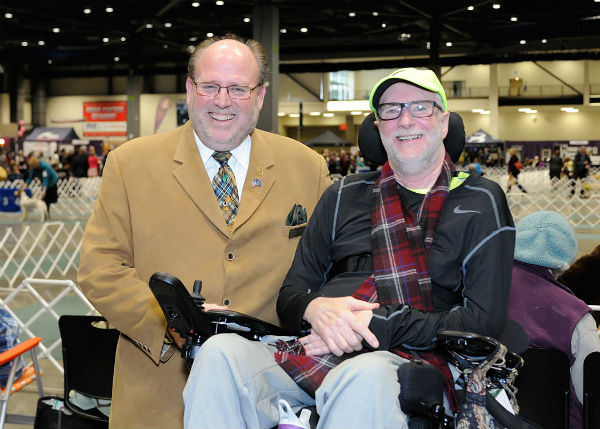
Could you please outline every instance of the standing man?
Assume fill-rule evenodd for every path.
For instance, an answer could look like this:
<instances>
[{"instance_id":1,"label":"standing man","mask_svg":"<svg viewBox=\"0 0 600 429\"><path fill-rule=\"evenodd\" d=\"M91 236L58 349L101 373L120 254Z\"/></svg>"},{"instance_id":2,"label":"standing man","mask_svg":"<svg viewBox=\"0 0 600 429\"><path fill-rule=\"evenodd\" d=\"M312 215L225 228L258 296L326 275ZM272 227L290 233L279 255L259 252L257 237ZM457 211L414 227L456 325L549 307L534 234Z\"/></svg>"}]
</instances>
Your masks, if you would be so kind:
<instances>
[{"instance_id":1,"label":"standing man","mask_svg":"<svg viewBox=\"0 0 600 429\"><path fill-rule=\"evenodd\" d=\"M576 180L581 179L581 188L580 195L583 197L585 193L585 179L588 175L591 162L590 158L588 155L584 146L581 146L578 153L574 156L574 179ZM574 188L571 192L571 195L573 195L575 191Z\"/></svg>"},{"instance_id":2,"label":"standing man","mask_svg":"<svg viewBox=\"0 0 600 429\"><path fill-rule=\"evenodd\" d=\"M476 174L457 173L442 143L448 131L449 114L443 87L432 71L409 68L398 70L376 84L371 93L370 102L388 160L380 171L349 176L335 184L325 192L302 238L279 295L277 309L286 327L300 336L308 327L312 331L295 342L268 344L248 341L236 335L214 335L198 350L184 394L186 427L193 428L238 428L271 427L277 425L277 400L284 399L296 410L304 405L316 405L320 428L407 428L407 418L400 408L397 369L414 353L435 364L446 375L449 398L454 398L449 366L432 351L439 330L465 330L497 338L504 325L513 264L514 226L503 190L495 183Z\"/></svg>"},{"instance_id":3,"label":"standing man","mask_svg":"<svg viewBox=\"0 0 600 429\"><path fill-rule=\"evenodd\" d=\"M322 193L330 184L327 167L321 156L297 141L255 129L266 92L268 69L265 53L258 42L227 35L220 38L211 38L198 45L189 60L186 96L190 119L185 125L167 133L135 139L110 152L104 169L101 187L94 211L86 227L78 276L82 290L98 310L121 332L116 354L110 427L177 428L183 425L182 392L189 372L174 346L165 341L166 320L147 283L152 274L159 271L174 274L191 290L194 279L202 280L207 309L225 308L248 314L275 324L279 323L275 307L278 290L292 261L299 238ZM285 222L293 209L297 222Z\"/></svg>"},{"instance_id":4,"label":"standing man","mask_svg":"<svg viewBox=\"0 0 600 429\"><path fill-rule=\"evenodd\" d=\"M47 207L48 217L50 212L50 205L57 202L58 198L58 188L57 190L58 175L54 169L47 162L40 160L35 156L31 156L28 161L29 171L28 176L25 183L19 191L24 191L27 187L35 178L39 179L42 185L42 191L41 198L45 203Z\"/></svg>"}]
</instances>

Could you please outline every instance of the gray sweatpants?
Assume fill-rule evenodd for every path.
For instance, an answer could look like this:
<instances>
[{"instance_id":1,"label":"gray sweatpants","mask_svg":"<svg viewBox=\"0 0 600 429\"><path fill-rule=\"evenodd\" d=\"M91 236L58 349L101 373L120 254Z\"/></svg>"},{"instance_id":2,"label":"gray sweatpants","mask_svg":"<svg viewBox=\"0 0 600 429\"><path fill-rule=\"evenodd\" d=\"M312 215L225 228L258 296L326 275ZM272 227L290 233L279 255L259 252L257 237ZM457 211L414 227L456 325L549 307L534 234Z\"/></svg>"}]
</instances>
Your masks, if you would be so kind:
<instances>
[{"instance_id":1,"label":"gray sweatpants","mask_svg":"<svg viewBox=\"0 0 600 429\"><path fill-rule=\"evenodd\" d=\"M292 381L274 360L274 347L265 343L249 341L235 334L220 334L212 337L201 347L196 356L183 394L185 406L184 423L185 428L271 428L278 425L279 417L277 401L284 398L296 411L305 406L316 405L319 416L318 428L407 428L406 417L400 408L398 397L400 387L397 378L397 369L405 360L389 352L381 351L366 353L345 361L328 373L313 399Z\"/></svg>"}]
</instances>

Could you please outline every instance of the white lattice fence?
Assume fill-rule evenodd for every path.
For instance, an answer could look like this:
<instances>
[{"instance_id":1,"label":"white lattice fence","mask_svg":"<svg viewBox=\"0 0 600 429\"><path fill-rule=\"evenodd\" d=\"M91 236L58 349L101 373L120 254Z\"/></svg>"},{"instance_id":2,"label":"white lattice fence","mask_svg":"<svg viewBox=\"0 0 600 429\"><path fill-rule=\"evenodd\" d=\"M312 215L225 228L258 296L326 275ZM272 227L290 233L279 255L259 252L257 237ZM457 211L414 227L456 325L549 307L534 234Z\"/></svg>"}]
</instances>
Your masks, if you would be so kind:
<instances>
[{"instance_id":1,"label":"white lattice fence","mask_svg":"<svg viewBox=\"0 0 600 429\"><path fill-rule=\"evenodd\" d=\"M0 307L9 312L21 328L22 334L26 334L30 338L36 336L42 337L42 341L39 346L41 352L38 357L48 359L60 372L64 373L63 366L52 356L52 352L61 345L60 334L48 335L48 323L52 323L58 333L58 321L61 312L55 308L69 300L71 310L67 314L76 314L77 310L85 314L92 314L97 312L75 284L69 280L53 280L26 278L4 299L0 298ZM19 317L17 302L22 301L25 293L34 303L34 314ZM79 304L78 309L73 309L73 298ZM43 333L39 330L40 322L46 328ZM36 321L38 325L36 330Z\"/></svg>"},{"instance_id":2,"label":"white lattice fence","mask_svg":"<svg viewBox=\"0 0 600 429\"><path fill-rule=\"evenodd\" d=\"M85 226L81 223L47 222L41 224L25 225L17 229L10 227L6 229L4 235L0 237L0 287L12 287L18 282L27 277L39 277L48 279L54 276L63 277L76 274L79 264L79 254Z\"/></svg>"}]
</instances>

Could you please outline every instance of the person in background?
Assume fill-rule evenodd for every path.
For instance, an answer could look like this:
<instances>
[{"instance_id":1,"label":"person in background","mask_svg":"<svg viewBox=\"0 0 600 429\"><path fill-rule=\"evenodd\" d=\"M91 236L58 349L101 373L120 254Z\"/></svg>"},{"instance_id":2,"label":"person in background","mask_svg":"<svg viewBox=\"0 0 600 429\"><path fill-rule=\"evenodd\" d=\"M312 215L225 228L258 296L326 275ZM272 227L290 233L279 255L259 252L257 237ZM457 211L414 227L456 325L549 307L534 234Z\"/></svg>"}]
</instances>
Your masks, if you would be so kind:
<instances>
[{"instance_id":1,"label":"person in background","mask_svg":"<svg viewBox=\"0 0 600 429\"><path fill-rule=\"evenodd\" d=\"M507 317L520 323L530 337L530 346L557 349L565 353L571 364L570 428L583 428L583 366L585 358L589 353L600 350L600 343L595 321L590 312L590 308L564 285L554 279L573 262L577 254L577 242L573 228L567 219L556 211L539 211L526 216L516 224L515 261L513 269Z\"/></svg>"},{"instance_id":2,"label":"person in background","mask_svg":"<svg viewBox=\"0 0 600 429\"><path fill-rule=\"evenodd\" d=\"M447 363L432 351L438 331L448 329L471 331L497 338L504 326L513 260L505 257L514 250L514 228L504 192L496 183L473 173L457 172L442 142L448 132L449 114L444 89L433 71L408 68L398 70L376 83L369 97L387 160L381 171L345 177L326 190L300 242L296 255L279 293L277 309L286 327L300 338L294 341L251 342L235 334L213 335L198 350L184 393L186 428L252 428L277 426L279 398L286 400L296 411L304 405L316 405L320 428L407 428L407 418L399 404L398 368L414 355L436 366L445 374L449 401L456 410L454 383Z\"/></svg>"},{"instance_id":3,"label":"person in background","mask_svg":"<svg viewBox=\"0 0 600 429\"><path fill-rule=\"evenodd\" d=\"M117 348L109 425L115 428L178 428L183 426L183 391L189 371L176 346L182 343L168 331L165 318L148 285L151 275L160 271L176 276L191 290L195 280L203 281L202 294L206 299L205 309L232 309L275 324L280 324L276 309L277 294L293 258L298 242L321 195L331 182L326 164L322 156L300 142L257 129L256 125L267 91L269 71L265 52L258 42L229 35L207 39L197 46L189 59L186 95L190 121L171 131L126 142L108 154L95 207L86 227L81 251L78 281L87 298L106 319L121 332ZM224 403L219 406L227 410L229 405Z\"/></svg>"},{"instance_id":4,"label":"person in background","mask_svg":"<svg viewBox=\"0 0 600 429\"><path fill-rule=\"evenodd\" d=\"M78 178L87 177L88 169L88 158L87 151L86 147L82 145L76 148L70 158L69 164L71 171L73 177Z\"/></svg>"},{"instance_id":5,"label":"person in background","mask_svg":"<svg viewBox=\"0 0 600 429\"><path fill-rule=\"evenodd\" d=\"M31 156L28 161L29 171L25 184L21 187L20 191L24 191L35 178L39 179L42 185L42 191L41 198L45 203L47 207L48 213L50 213L50 205L57 202L58 198L58 190L57 186L58 180L58 175L56 172L47 162L39 160L36 156Z\"/></svg>"},{"instance_id":6,"label":"person in background","mask_svg":"<svg viewBox=\"0 0 600 429\"><path fill-rule=\"evenodd\" d=\"M591 252L576 259L574 263L557 278L559 282L567 286L576 296L589 305L600 305L600 245L597 245ZM600 314L596 313L598 317L600 319Z\"/></svg>"},{"instance_id":7,"label":"person in background","mask_svg":"<svg viewBox=\"0 0 600 429\"><path fill-rule=\"evenodd\" d=\"M549 161L549 170L550 180L555 179L560 180L561 174L563 167L563 160L560 154L560 148L556 147Z\"/></svg>"},{"instance_id":8,"label":"person in background","mask_svg":"<svg viewBox=\"0 0 600 429\"><path fill-rule=\"evenodd\" d=\"M94 146L90 146L89 154L87 159L88 163L88 167L87 176L90 177L95 177L99 175L99 159L96 155L95 147Z\"/></svg>"},{"instance_id":9,"label":"person in background","mask_svg":"<svg viewBox=\"0 0 600 429\"><path fill-rule=\"evenodd\" d=\"M585 196L585 180L589 173L591 162L590 158L586 151L586 149L583 145L575 156L573 160L573 173L575 181L581 180L581 187L580 194L582 197ZM575 190L574 187L571 191L571 195L574 195Z\"/></svg>"},{"instance_id":10,"label":"person in background","mask_svg":"<svg viewBox=\"0 0 600 429\"><path fill-rule=\"evenodd\" d=\"M509 151L510 156L508 164L508 173L509 175L507 192L511 192L510 191L513 185L517 185L522 192L527 193L526 189L518 182L518 176L523 167L523 165L520 160L517 153L516 149L512 148Z\"/></svg>"}]
</instances>

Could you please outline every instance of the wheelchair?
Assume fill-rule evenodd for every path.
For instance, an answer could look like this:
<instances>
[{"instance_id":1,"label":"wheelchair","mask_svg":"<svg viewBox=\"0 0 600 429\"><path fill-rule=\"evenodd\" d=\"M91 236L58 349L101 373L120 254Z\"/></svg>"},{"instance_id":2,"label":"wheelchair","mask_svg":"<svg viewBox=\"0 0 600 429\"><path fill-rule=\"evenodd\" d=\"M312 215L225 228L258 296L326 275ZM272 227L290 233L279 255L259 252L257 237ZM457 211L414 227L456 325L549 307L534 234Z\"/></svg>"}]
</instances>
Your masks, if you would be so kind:
<instances>
[{"instance_id":1,"label":"wheelchair","mask_svg":"<svg viewBox=\"0 0 600 429\"><path fill-rule=\"evenodd\" d=\"M212 310L208 312L203 311L204 298L201 294L201 281L195 281L191 295L179 279L167 273L157 272L150 278L149 285L162 310L167 321L167 329L178 333L185 341L180 354L190 369L197 351L209 337L222 333L235 333L253 341L259 341L267 335L289 335L282 328L248 315L233 311ZM408 415L410 428L454 428L454 416L447 415L443 402L444 379L439 370L418 360L412 360L407 364L401 366L398 375L402 388L399 398L402 410ZM504 347L498 340L473 333L454 331L441 331L437 337L437 347L459 371L458 384L466 386L470 374L480 365L488 360ZM513 383L523 364L523 358L511 351L506 351L502 359L492 363L486 374L487 389L501 389L514 397ZM490 395L486 393L487 411L506 428L533 429L540 427L516 415L511 414ZM515 344L524 344L522 335L526 335L520 326L515 329L513 324L510 334Z\"/></svg>"}]
</instances>

